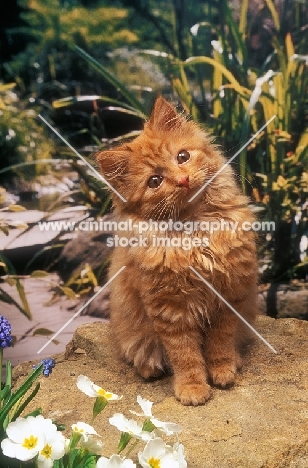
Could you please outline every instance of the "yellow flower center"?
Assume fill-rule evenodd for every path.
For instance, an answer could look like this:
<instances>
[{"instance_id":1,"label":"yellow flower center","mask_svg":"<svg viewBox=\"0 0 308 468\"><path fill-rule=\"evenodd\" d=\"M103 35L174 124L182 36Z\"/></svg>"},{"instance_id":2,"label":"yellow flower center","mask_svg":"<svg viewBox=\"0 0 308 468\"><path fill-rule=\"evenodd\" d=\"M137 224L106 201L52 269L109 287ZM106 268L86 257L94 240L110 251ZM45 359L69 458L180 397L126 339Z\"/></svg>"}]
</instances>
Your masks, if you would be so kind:
<instances>
[{"instance_id":1,"label":"yellow flower center","mask_svg":"<svg viewBox=\"0 0 308 468\"><path fill-rule=\"evenodd\" d=\"M156 458L152 457L148 460L148 464L149 464L151 468L161 468L160 461L159 459L154 459Z\"/></svg>"},{"instance_id":2,"label":"yellow flower center","mask_svg":"<svg viewBox=\"0 0 308 468\"><path fill-rule=\"evenodd\" d=\"M108 392L107 393L104 389L100 388L97 392L99 396L106 398L107 400L111 398L112 397L112 393Z\"/></svg>"},{"instance_id":3,"label":"yellow flower center","mask_svg":"<svg viewBox=\"0 0 308 468\"><path fill-rule=\"evenodd\" d=\"M23 443L22 446L23 447L28 448L26 449L30 450L36 447L38 439L38 437L34 437L32 434L29 438L25 438Z\"/></svg>"},{"instance_id":4,"label":"yellow flower center","mask_svg":"<svg viewBox=\"0 0 308 468\"><path fill-rule=\"evenodd\" d=\"M40 454L46 458L50 458L51 456L52 451L52 447L50 445L46 444L43 449L42 449L40 453L42 453Z\"/></svg>"}]
</instances>

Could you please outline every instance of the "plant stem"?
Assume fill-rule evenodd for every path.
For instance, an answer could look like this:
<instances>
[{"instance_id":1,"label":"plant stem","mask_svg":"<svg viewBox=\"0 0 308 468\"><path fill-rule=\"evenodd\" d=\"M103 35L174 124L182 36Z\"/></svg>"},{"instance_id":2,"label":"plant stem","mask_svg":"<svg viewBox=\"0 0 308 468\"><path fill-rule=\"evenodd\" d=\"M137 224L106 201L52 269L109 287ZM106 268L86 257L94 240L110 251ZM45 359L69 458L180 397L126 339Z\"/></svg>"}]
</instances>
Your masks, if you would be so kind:
<instances>
[{"instance_id":1,"label":"plant stem","mask_svg":"<svg viewBox=\"0 0 308 468\"><path fill-rule=\"evenodd\" d=\"M137 439L135 441L128 450L125 456L127 457L130 454L140 441L141 440Z\"/></svg>"},{"instance_id":2,"label":"plant stem","mask_svg":"<svg viewBox=\"0 0 308 468\"><path fill-rule=\"evenodd\" d=\"M3 355L3 348L1 348L0 351L0 366L1 370L0 375L0 393L2 389L2 371ZM0 411L2 407L2 400L0 400Z\"/></svg>"}]
</instances>

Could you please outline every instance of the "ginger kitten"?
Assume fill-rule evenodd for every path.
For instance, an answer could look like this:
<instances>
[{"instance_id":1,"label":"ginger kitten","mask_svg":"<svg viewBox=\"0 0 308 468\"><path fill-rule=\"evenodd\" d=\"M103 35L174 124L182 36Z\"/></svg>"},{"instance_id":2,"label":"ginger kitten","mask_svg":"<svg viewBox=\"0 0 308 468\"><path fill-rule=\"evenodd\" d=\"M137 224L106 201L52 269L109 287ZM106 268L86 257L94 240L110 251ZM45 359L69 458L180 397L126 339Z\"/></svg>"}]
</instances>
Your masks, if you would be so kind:
<instances>
[{"instance_id":1,"label":"ginger kitten","mask_svg":"<svg viewBox=\"0 0 308 468\"><path fill-rule=\"evenodd\" d=\"M224 388L233 384L237 368L241 367L240 346L248 334L247 328L219 298L189 267L191 266L249 322L253 322L257 310L256 301L257 265L254 233L250 231L224 229L211 233L197 228L192 232L165 229L166 223L161 230L142 230L142 242L138 223L152 220L157 222L199 222L209 223L225 221L234 223L253 222L254 218L247 205L248 199L241 194L230 166L223 169L191 202L187 201L227 162L200 127L180 114L162 97L157 98L149 121L145 123L142 133L133 141L114 149L97 153L97 158L103 175L127 201L123 201L115 194L111 193L116 221L131 221L130 230L118 232L119 237L125 236L133 246L118 247L113 251L109 276L114 276L123 265L127 267L112 281L110 303L112 337L121 357L134 365L138 373L146 379L160 376L168 369L173 370L175 396L184 405L203 405L211 396L210 383ZM158 244L157 237L168 239L169 243Z\"/></svg>"}]
</instances>

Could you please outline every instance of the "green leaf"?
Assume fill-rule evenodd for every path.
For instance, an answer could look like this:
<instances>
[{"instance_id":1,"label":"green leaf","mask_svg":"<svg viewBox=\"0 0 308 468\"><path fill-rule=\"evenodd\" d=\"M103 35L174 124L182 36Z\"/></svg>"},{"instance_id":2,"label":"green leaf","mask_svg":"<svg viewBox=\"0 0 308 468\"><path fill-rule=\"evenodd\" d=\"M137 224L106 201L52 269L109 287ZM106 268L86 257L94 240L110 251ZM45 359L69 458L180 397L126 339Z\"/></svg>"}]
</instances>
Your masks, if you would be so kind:
<instances>
[{"instance_id":1,"label":"green leaf","mask_svg":"<svg viewBox=\"0 0 308 468\"><path fill-rule=\"evenodd\" d=\"M28 397L26 399L18 408L11 418L11 421L15 421L21 414L30 402L35 396L40 388L40 383L37 383L35 387Z\"/></svg>"},{"instance_id":2,"label":"green leaf","mask_svg":"<svg viewBox=\"0 0 308 468\"><path fill-rule=\"evenodd\" d=\"M73 460L72 468L95 468L96 466L96 461L99 457L100 456L93 455L82 449L76 449L76 453L74 457L74 462Z\"/></svg>"},{"instance_id":3,"label":"green leaf","mask_svg":"<svg viewBox=\"0 0 308 468\"><path fill-rule=\"evenodd\" d=\"M41 414L42 414L42 408L38 408L32 411L33 412L27 413L24 417L26 418L30 416L34 416L35 417Z\"/></svg>"},{"instance_id":4,"label":"green leaf","mask_svg":"<svg viewBox=\"0 0 308 468\"><path fill-rule=\"evenodd\" d=\"M77 297L75 293L71 288L63 286L59 286L60 290L69 298L71 299L75 299Z\"/></svg>"},{"instance_id":5,"label":"green leaf","mask_svg":"<svg viewBox=\"0 0 308 468\"><path fill-rule=\"evenodd\" d=\"M140 114L135 112L134 108L129 106L122 102L105 96L72 96L64 98L52 102L52 107L56 109L71 106L77 103L82 102L99 102L106 103L109 105L113 104L117 106L124 107L131 111L133 111L135 116L140 116Z\"/></svg>"},{"instance_id":6,"label":"green leaf","mask_svg":"<svg viewBox=\"0 0 308 468\"><path fill-rule=\"evenodd\" d=\"M144 421L142 429L143 431L152 432L155 428L156 430L156 426L148 419Z\"/></svg>"},{"instance_id":7,"label":"green leaf","mask_svg":"<svg viewBox=\"0 0 308 468\"><path fill-rule=\"evenodd\" d=\"M19 294L23 307L23 308L19 306L19 304L4 291L4 290L0 288L1 293L4 298L6 298L7 299L2 299L6 302L8 302L8 298L11 302L8 303L13 303L30 321L32 317L27 299L26 298L25 292L23 287L18 279L16 279L16 288ZM16 273L16 272L14 267L7 257L6 258L0 251L0 261L4 262L6 265L6 272L15 277Z\"/></svg>"},{"instance_id":8,"label":"green leaf","mask_svg":"<svg viewBox=\"0 0 308 468\"><path fill-rule=\"evenodd\" d=\"M16 287L23 306L24 312L28 319L31 320L32 320L32 316L28 302L26 297L24 288L18 279L16 281Z\"/></svg>"},{"instance_id":9,"label":"green leaf","mask_svg":"<svg viewBox=\"0 0 308 468\"><path fill-rule=\"evenodd\" d=\"M278 13L274 4L272 0L265 0L266 3L268 8L269 9L273 19L275 27L279 32L280 28L280 23Z\"/></svg>"},{"instance_id":10,"label":"green leaf","mask_svg":"<svg viewBox=\"0 0 308 468\"><path fill-rule=\"evenodd\" d=\"M11 388L12 382L12 366L10 360L7 360L6 363L6 376L5 385L9 385Z\"/></svg>"},{"instance_id":11,"label":"green leaf","mask_svg":"<svg viewBox=\"0 0 308 468\"><path fill-rule=\"evenodd\" d=\"M132 437L129 433L125 432L122 432L121 435L120 440L118 444L118 454L122 452L125 449Z\"/></svg>"},{"instance_id":12,"label":"green leaf","mask_svg":"<svg viewBox=\"0 0 308 468\"><path fill-rule=\"evenodd\" d=\"M24 310L15 300L15 299L0 287L0 301L2 301L13 305L28 318L29 318Z\"/></svg>"},{"instance_id":13,"label":"green leaf","mask_svg":"<svg viewBox=\"0 0 308 468\"><path fill-rule=\"evenodd\" d=\"M62 159L42 159L38 160L20 163L6 167L0 170L0 174L16 169L25 167L25 166L41 164L59 164L59 162L63 162L66 160ZM65 161L69 162L71 161L67 160Z\"/></svg>"},{"instance_id":14,"label":"green leaf","mask_svg":"<svg viewBox=\"0 0 308 468\"><path fill-rule=\"evenodd\" d=\"M41 278L46 277L50 274L49 273L43 270L36 270L32 272L30 276L33 278Z\"/></svg>"},{"instance_id":15,"label":"green leaf","mask_svg":"<svg viewBox=\"0 0 308 468\"><path fill-rule=\"evenodd\" d=\"M8 225L0 225L0 231L4 233L7 237L8 236L10 231L9 230L7 226ZM4 263L2 266L6 267L5 266Z\"/></svg>"},{"instance_id":16,"label":"green leaf","mask_svg":"<svg viewBox=\"0 0 308 468\"><path fill-rule=\"evenodd\" d=\"M248 3L249 3L248 0L242 0L241 9L240 20L239 27L239 31L241 34L244 39L244 37L246 29L247 21Z\"/></svg>"},{"instance_id":17,"label":"green leaf","mask_svg":"<svg viewBox=\"0 0 308 468\"><path fill-rule=\"evenodd\" d=\"M50 246L47 246L42 249L33 256L31 260L30 259L25 268L26 272L27 271L32 263L41 255L47 251L57 249L63 248L64 244L62 243L58 244L54 244Z\"/></svg>"},{"instance_id":18,"label":"green leaf","mask_svg":"<svg viewBox=\"0 0 308 468\"><path fill-rule=\"evenodd\" d=\"M5 282L11 286L14 287L12 286L16 286L16 280L14 278L8 277L6 279L5 277Z\"/></svg>"},{"instance_id":19,"label":"green leaf","mask_svg":"<svg viewBox=\"0 0 308 468\"><path fill-rule=\"evenodd\" d=\"M209 64L221 71L221 72L228 80L232 84L234 88L239 94L247 99L251 93L249 89L241 86L234 76L225 66L209 57L201 56L199 57L191 57L183 62L184 67L197 65L198 64Z\"/></svg>"},{"instance_id":20,"label":"green leaf","mask_svg":"<svg viewBox=\"0 0 308 468\"><path fill-rule=\"evenodd\" d=\"M25 211L26 209L26 208L20 205L14 204L9 206L8 205L7 210L15 212Z\"/></svg>"},{"instance_id":21,"label":"green leaf","mask_svg":"<svg viewBox=\"0 0 308 468\"><path fill-rule=\"evenodd\" d=\"M53 334L54 334L54 332L46 328L39 328L35 330L34 329L33 336L37 335L48 336L49 336Z\"/></svg>"},{"instance_id":22,"label":"green leaf","mask_svg":"<svg viewBox=\"0 0 308 468\"><path fill-rule=\"evenodd\" d=\"M5 385L0 394L0 401L1 401L6 398L10 391L10 385Z\"/></svg>"},{"instance_id":23,"label":"green leaf","mask_svg":"<svg viewBox=\"0 0 308 468\"><path fill-rule=\"evenodd\" d=\"M17 390L10 396L9 400L5 403L0 412L0 427L3 427L4 422L8 414L11 409L26 393L30 388L36 379L42 374L43 365L41 362L36 369L34 369Z\"/></svg>"},{"instance_id":24,"label":"green leaf","mask_svg":"<svg viewBox=\"0 0 308 468\"><path fill-rule=\"evenodd\" d=\"M101 74L103 75L105 79L109 82L118 90L122 93L122 94L133 107L140 112L140 116L146 120L147 116L144 107L128 89L125 84L120 81L114 76L101 64L95 59L89 55L89 54L79 47L75 45L73 49L76 53L82 57L95 69Z\"/></svg>"}]
</instances>

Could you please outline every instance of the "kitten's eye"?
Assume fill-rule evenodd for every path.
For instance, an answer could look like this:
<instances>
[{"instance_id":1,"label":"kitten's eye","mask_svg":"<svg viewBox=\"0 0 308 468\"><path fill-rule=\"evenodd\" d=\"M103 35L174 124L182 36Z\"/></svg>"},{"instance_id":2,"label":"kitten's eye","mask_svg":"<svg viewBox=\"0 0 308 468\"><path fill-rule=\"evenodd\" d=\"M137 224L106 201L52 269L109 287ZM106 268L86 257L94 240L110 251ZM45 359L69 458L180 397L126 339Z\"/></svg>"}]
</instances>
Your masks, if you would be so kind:
<instances>
[{"instance_id":1,"label":"kitten's eye","mask_svg":"<svg viewBox=\"0 0 308 468\"><path fill-rule=\"evenodd\" d=\"M163 177L160 175L153 175L155 176L151 176L148 181L148 186L153 189L156 188L158 188L161 184L163 180Z\"/></svg>"},{"instance_id":2,"label":"kitten's eye","mask_svg":"<svg viewBox=\"0 0 308 468\"><path fill-rule=\"evenodd\" d=\"M177 158L177 160L179 164L183 164L184 163L190 159L190 153L186 150L182 150L178 153Z\"/></svg>"}]
</instances>

